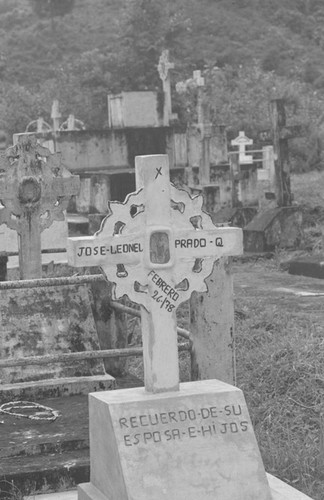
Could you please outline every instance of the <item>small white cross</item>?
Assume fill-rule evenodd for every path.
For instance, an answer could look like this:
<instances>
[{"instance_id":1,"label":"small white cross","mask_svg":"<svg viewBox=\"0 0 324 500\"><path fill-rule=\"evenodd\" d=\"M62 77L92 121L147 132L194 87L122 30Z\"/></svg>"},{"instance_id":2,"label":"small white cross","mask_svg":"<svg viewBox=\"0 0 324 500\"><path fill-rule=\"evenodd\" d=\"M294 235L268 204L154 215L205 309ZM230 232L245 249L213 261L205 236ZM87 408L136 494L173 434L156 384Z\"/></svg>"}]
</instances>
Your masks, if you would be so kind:
<instances>
[{"instance_id":1,"label":"small white cross","mask_svg":"<svg viewBox=\"0 0 324 500\"><path fill-rule=\"evenodd\" d=\"M193 79L197 87L203 87L205 85L205 81L204 77L201 76L201 71L199 70L194 70L193 73Z\"/></svg>"},{"instance_id":2,"label":"small white cross","mask_svg":"<svg viewBox=\"0 0 324 500\"><path fill-rule=\"evenodd\" d=\"M248 138L245 134L244 131L240 131L239 136L232 140L231 143L234 146L238 146L239 150L239 163L242 164L249 164L253 162L253 156L249 155L246 155L246 146L251 145L253 144L253 140Z\"/></svg>"}]
</instances>

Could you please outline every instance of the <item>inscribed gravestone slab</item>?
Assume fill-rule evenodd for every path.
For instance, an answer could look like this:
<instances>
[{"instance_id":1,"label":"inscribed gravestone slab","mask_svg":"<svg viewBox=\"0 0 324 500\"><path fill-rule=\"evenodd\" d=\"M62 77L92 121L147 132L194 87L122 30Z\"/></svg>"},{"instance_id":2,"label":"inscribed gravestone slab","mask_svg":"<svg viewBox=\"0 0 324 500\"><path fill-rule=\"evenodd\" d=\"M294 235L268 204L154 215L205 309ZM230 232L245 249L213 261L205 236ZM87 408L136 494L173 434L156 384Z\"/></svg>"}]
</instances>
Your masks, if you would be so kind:
<instances>
[{"instance_id":1,"label":"inscribed gravestone slab","mask_svg":"<svg viewBox=\"0 0 324 500\"><path fill-rule=\"evenodd\" d=\"M91 484L111 500L149 500L153 499L186 500L200 498L206 500L271 500L268 484L243 394L239 389L219 381L212 380L181 384L180 391L156 395L145 392L143 388L90 395L90 432ZM79 500L100 499L100 495L88 497L86 484L79 487Z\"/></svg>"}]
</instances>

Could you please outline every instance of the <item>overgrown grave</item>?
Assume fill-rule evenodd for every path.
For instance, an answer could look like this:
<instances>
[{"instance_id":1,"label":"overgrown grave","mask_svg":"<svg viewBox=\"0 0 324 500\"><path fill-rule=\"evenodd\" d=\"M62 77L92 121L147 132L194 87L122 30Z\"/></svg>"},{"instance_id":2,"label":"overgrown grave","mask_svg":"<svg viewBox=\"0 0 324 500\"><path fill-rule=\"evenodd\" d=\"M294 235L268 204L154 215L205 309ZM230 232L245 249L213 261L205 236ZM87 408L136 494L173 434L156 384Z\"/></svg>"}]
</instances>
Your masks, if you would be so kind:
<instances>
[{"instance_id":1,"label":"overgrown grave","mask_svg":"<svg viewBox=\"0 0 324 500\"><path fill-rule=\"evenodd\" d=\"M190 297L192 290L202 291L206 289L205 279L212 271L214 260L225 255L236 255L242 253L242 231L237 228L216 228L209 217L202 210L202 197L192 198L184 191L174 189L169 182L168 158L162 155L136 158L136 184L138 191L129 196L125 204L113 205L114 217L106 217L99 233L93 237L69 239L69 261L73 266L100 265L109 280L115 282L115 298L125 295L141 305L145 382L145 388L90 394L90 436L91 482L79 486L79 499L120 498L196 498L198 494L205 499L218 497L245 500L272 498L242 392L234 387L216 380L190 382L179 385L176 321L175 313L179 304Z\"/></svg>"},{"instance_id":2,"label":"overgrown grave","mask_svg":"<svg viewBox=\"0 0 324 500\"><path fill-rule=\"evenodd\" d=\"M239 158L228 153L227 146L227 140L225 126L216 127L211 120L211 105L206 93L206 82L199 69L194 71L191 85L195 87L197 92L197 124L189 128L189 148L191 144L190 139L194 131L199 138L199 154L196 161L199 167L198 172L192 163L193 157L185 169L186 175L186 181L193 194L202 193L205 201L204 209L212 215L214 223L229 223L236 226L242 227L257 214L256 171L256 167L251 162L245 166L244 172L241 171ZM241 160L243 157L243 149L241 148ZM245 160L250 158L246 156Z\"/></svg>"},{"instance_id":3,"label":"overgrown grave","mask_svg":"<svg viewBox=\"0 0 324 500\"><path fill-rule=\"evenodd\" d=\"M0 221L18 233L19 241L20 279L34 279L42 277L41 244L41 233L55 221L64 219L64 212L71 196L76 193L79 187L79 178L70 174L61 164L60 154L51 154L49 150L39 145L34 136L22 136L17 145L8 149L1 159L0 198L1 202ZM87 289L85 285L76 285L63 287L48 287L45 293L43 288L13 289L0 292L1 304L0 308L2 332L1 337L1 359L10 358L21 358L52 353L59 353L98 349L99 344ZM68 366L62 363L37 366L27 365L1 369L0 393L2 399L14 394L16 399L21 394L32 396L41 393L42 386L45 393L56 395L69 391L73 377L98 375L97 384L101 383L107 387L111 386L112 378L106 375L102 361L96 360L86 364L81 362ZM79 377L75 385L82 382Z\"/></svg>"},{"instance_id":4,"label":"overgrown grave","mask_svg":"<svg viewBox=\"0 0 324 500\"><path fill-rule=\"evenodd\" d=\"M290 139L305 135L305 127L302 125L287 125L285 106L282 99L277 99L270 102L271 129L260 133L260 139L266 142L272 141L274 149L274 190L273 195L274 207L261 211L244 229L244 249L248 252L260 252L273 251L276 247L291 248L296 248L300 243L302 236L302 212L299 207L293 204L293 196L291 192L289 149L288 144Z\"/></svg>"}]
</instances>

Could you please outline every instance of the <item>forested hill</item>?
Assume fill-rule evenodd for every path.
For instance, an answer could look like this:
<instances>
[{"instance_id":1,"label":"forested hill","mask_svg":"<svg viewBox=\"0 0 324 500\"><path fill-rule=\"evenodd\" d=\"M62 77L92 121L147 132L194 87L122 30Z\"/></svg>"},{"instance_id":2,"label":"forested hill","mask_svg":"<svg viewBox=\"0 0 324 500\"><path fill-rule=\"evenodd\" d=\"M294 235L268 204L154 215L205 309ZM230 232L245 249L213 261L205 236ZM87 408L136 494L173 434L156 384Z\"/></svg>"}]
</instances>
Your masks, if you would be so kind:
<instances>
[{"instance_id":1,"label":"forested hill","mask_svg":"<svg viewBox=\"0 0 324 500\"><path fill-rule=\"evenodd\" d=\"M173 82L190 78L193 68L205 70L208 81L208 89L214 108L214 119L233 127L244 127L251 130L265 123L264 103L271 97L284 97L292 107L292 114L318 126L324 114L324 0L0 0L0 126L10 133L24 130L29 121L42 115L48 121L53 98L59 99L63 115L73 112L90 127L105 127L107 122L106 97L108 92L154 88L159 88L160 82L156 68L161 50L167 48L176 67L172 74ZM174 102L183 116L187 108L190 91L186 97L174 95Z\"/></svg>"}]
</instances>

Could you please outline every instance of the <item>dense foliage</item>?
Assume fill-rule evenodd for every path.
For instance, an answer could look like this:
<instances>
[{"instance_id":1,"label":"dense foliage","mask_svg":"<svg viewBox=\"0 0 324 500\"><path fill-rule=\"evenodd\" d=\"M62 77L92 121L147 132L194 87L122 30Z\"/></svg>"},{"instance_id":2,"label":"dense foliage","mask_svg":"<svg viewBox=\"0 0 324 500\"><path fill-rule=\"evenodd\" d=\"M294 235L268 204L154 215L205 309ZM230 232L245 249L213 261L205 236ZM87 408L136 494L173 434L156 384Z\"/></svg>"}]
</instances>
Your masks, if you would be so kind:
<instances>
[{"instance_id":1,"label":"dense foliage","mask_svg":"<svg viewBox=\"0 0 324 500\"><path fill-rule=\"evenodd\" d=\"M309 138L293 146L297 160L296 168L321 167L324 106L324 3L320 0L169 0L28 0L0 0L0 126L10 134L24 130L28 122L42 115L49 122L52 99L59 99L63 116L72 112L90 127L101 128L107 125L106 93L130 90L159 88L161 84L156 68L161 50L167 47L176 66L172 73L173 83L190 80L193 69L203 69L207 81L206 96L211 105L214 122L225 124L234 131L244 128L253 137L259 129L269 125L267 110L269 99L280 96L287 101L289 118L296 122L302 121L310 126ZM174 107L183 120L194 120L195 89L189 86L186 94L178 95L174 92Z\"/></svg>"}]
</instances>

